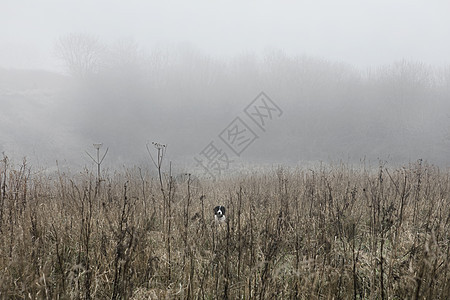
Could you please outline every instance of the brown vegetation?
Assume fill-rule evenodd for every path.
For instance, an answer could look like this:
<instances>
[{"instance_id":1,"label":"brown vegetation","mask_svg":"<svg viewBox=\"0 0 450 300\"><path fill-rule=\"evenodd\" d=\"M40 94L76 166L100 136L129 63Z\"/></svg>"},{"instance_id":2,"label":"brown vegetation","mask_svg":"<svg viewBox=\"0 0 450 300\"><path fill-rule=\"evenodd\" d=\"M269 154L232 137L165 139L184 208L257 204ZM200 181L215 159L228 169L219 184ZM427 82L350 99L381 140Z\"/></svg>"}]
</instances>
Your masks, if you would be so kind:
<instances>
[{"instance_id":1,"label":"brown vegetation","mask_svg":"<svg viewBox=\"0 0 450 300\"><path fill-rule=\"evenodd\" d=\"M322 166L315 169L277 170L213 182L203 181L202 188L192 188L189 184L177 185L166 175L161 182L137 169L110 174L98 185L95 174L85 170L77 175L32 173L25 163L13 167L5 156L0 165L0 298L95 299L111 298L156 299L386 299L450 299L449 241L450 233L450 173L421 162L396 169L384 166L374 169L341 165ZM227 222L221 225L213 223L212 207L220 203L227 207Z\"/></svg>"}]
</instances>

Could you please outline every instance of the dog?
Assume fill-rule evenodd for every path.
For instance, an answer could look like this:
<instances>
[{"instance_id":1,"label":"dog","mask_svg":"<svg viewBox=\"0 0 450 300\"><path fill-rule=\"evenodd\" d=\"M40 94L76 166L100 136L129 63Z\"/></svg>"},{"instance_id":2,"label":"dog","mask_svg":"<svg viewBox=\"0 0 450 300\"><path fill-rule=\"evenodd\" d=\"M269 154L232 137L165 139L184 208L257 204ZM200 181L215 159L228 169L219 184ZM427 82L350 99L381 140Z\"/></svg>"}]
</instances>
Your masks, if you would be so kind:
<instances>
[{"instance_id":1,"label":"dog","mask_svg":"<svg viewBox=\"0 0 450 300\"><path fill-rule=\"evenodd\" d=\"M214 209L214 216L216 221L221 223L226 221L225 212L226 210L224 206L216 206Z\"/></svg>"}]
</instances>

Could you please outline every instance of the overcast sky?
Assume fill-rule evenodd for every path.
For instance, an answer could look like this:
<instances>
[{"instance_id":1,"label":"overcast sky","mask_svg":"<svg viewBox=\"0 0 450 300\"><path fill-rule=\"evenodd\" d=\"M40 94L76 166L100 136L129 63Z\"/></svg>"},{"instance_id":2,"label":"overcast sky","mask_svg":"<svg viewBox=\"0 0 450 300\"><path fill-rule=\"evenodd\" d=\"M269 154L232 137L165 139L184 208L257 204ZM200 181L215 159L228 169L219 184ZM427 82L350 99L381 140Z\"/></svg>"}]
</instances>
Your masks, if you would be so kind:
<instances>
[{"instance_id":1,"label":"overcast sky","mask_svg":"<svg viewBox=\"0 0 450 300\"><path fill-rule=\"evenodd\" d=\"M402 0L398 1L387 0L365 1L358 0L296 1L156 1L136 0L127 1L109 0L81 0L74 1L52 0L17 0L13 1L3 0L0 5L0 67L15 68L37 68L58 70L58 63L54 56L53 46L57 37L70 33L90 33L108 42L123 38L132 38L140 45L147 49L157 46L190 45L209 55L227 57L243 54L259 54L272 49L280 49L291 55L309 55L336 61L341 61L363 67L387 64L397 60L406 59L437 65L450 64L450 1L439 0L425 1Z\"/></svg>"}]
</instances>

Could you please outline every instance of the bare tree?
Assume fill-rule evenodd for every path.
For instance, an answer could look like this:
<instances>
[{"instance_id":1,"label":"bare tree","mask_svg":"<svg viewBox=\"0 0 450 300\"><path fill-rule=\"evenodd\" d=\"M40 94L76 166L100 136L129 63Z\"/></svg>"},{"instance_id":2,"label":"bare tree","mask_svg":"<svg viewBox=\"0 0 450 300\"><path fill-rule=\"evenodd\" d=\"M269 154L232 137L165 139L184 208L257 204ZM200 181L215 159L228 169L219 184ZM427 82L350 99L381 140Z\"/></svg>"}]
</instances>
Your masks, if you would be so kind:
<instances>
[{"instance_id":1,"label":"bare tree","mask_svg":"<svg viewBox=\"0 0 450 300\"><path fill-rule=\"evenodd\" d=\"M90 75L97 73L101 64L105 50L104 46L96 37L86 34L80 34L73 33L60 37L57 41L55 47L57 57L63 60L68 72L72 75L77 77L84 78Z\"/></svg>"}]
</instances>

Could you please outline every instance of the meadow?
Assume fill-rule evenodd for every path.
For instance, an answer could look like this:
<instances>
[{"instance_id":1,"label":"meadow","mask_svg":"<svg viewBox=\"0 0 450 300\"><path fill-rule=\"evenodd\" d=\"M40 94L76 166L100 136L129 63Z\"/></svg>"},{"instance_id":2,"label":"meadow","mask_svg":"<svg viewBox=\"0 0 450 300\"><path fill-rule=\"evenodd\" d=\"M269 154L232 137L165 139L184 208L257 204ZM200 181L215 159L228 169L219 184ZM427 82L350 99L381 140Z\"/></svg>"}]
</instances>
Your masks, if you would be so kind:
<instances>
[{"instance_id":1,"label":"meadow","mask_svg":"<svg viewBox=\"0 0 450 300\"><path fill-rule=\"evenodd\" d=\"M263 172L251 172L215 181L204 179L198 180L187 174L181 183L163 171L160 178L138 167L102 173L102 180L97 180L96 173L87 169L69 174L61 171L51 174L30 169L25 160L22 164L12 164L5 155L0 164L0 299L450 299L450 172L420 161L400 167L335 164L322 164L312 168L277 168ZM214 221L213 207L220 204L227 207L227 222L218 224Z\"/></svg>"}]
</instances>

